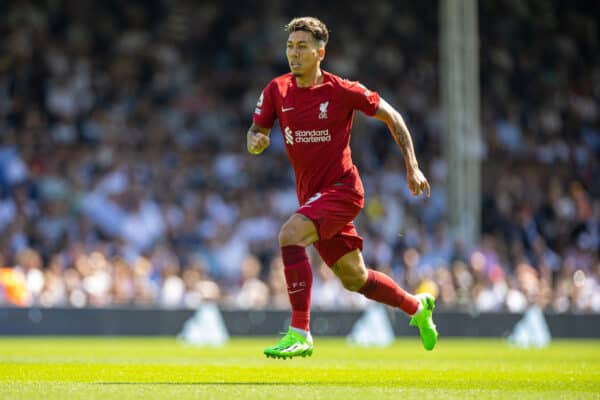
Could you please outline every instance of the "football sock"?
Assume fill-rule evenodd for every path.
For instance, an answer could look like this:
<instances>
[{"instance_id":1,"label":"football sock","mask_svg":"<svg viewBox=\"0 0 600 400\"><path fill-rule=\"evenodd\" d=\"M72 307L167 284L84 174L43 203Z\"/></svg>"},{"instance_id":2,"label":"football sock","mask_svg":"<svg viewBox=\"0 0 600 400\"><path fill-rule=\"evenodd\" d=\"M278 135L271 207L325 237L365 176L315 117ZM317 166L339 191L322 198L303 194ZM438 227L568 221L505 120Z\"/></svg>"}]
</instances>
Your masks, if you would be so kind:
<instances>
[{"instance_id":1,"label":"football sock","mask_svg":"<svg viewBox=\"0 0 600 400\"><path fill-rule=\"evenodd\" d=\"M408 293L401 288L388 276L378 271L369 269L367 282L357 291L370 299L401 309L406 313L413 316L417 311L420 304L417 298Z\"/></svg>"},{"instance_id":2,"label":"football sock","mask_svg":"<svg viewBox=\"0 0 600 400\"><path fill-rule=\"evenodd\" d=\"M307 331L309 331L310 313L310 305L312 282L312 272L304 246L291 245L281 247L283 262L288 291L288 295L290 300L292 311L291 327Z\"/></svg>"}]
</instances>

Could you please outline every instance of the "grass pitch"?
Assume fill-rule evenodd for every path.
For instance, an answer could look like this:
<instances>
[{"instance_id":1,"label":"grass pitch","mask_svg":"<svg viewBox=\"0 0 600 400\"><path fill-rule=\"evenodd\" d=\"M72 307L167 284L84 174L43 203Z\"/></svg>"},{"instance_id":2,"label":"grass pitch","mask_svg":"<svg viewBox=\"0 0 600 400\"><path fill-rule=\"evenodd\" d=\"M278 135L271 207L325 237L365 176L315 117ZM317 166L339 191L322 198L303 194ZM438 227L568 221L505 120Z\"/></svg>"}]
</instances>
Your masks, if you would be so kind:
<instances>
[{"instance_id":1,"label":"grass pitch","mask_svg":"<svg viewBox=\"0 0 600 400\"><path fill-rule=\"evenodd\" d=\"M235 339L223 348L197 348L184 345L170 338L0 338L0 399L187 399L342 399L347 400L420 399L600 399L600 341L555 341L546 349L525 350L513 348L501 340L457 339L442 338L434 352L425 352L416 338L398 340L389 348L360 348L348 346L344 340L316 338L314 357L289 360L265 359L261 350L274 342L275 338Z\"/></svg>"}]
</instances>

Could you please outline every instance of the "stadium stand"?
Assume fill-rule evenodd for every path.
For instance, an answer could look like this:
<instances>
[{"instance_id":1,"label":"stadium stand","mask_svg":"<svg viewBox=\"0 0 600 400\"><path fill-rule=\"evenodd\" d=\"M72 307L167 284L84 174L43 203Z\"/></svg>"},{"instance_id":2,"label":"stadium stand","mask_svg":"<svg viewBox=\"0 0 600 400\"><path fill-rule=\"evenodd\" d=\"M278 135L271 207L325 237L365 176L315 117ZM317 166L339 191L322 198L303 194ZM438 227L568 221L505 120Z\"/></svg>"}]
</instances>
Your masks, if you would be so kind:
<instances>
[{"instance_id":1,"label":"stadium stand","mask_svg":"<svg viewBox=\"0 0 600 400\"><path fill-rule=\"evenodd\" d=\"M210 300L231 308L288 308L288 302L276 237L280 224L297 207L293 179L278 128L274 129L272 146L262 158L246 154L245 135L259 92L272 76L286 72L284 23L300 11L274 0L227 5L219 1L63 1L0 2L0 268L0 305L91 307L149 305L168 308L193 307ZM388 273L411 290L436 293L440 309L521 312L534 302L553 312L600 312L600 26L594 2L482 0L480 4L482 121L484 139L482 236L479 243L452 242L445 225L446 201L437 74L438 58L437 8L429 2L373 2L350 1L346 8L320 6L322 18L333 31L324 68L366 84L401 109L413 134L417 153L433 187L430 200L412 198L405 184L401 156L383 124L358 117L353 132L353 154L364 178L368 204L356 223L365 240L366 263ZM365 307L362 296L345 291L315 253L310 255L315 272L314 306L323 310ZM309 14L317 2L305 1L302 10Z\"/></svg>"}]
</instances>

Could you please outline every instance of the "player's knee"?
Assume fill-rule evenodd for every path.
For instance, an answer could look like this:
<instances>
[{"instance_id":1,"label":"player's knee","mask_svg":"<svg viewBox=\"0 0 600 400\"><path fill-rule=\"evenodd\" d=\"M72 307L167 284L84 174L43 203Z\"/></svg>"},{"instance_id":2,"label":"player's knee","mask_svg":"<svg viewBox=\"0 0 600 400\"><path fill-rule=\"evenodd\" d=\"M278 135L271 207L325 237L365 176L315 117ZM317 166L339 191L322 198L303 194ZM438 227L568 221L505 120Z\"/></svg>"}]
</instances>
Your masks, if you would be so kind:
<instances>
[{"instance_id":1,"label":"player's knee","mask_svg":"<svg viewBox=\"0 0 600 400\"><path fill-rule=\"evenodd\" d=\"M345 289L355 292L361 289L367 281L368 277L368 272L364 264L360 251L356 250L341 257L332 267L333 272L337 275Z\"/></svg>"},{"instance_id":2,"label":"player's knee","mask_svg":"<svg viewBox=\"0 0 600 400\"><path fill-rule=\"evenodd\" d=\"M368 276L366 271L360 270L354 270L350 273L347 273L340 276L340 279L345 289L355 292L359 290L363 287L367 280Z\"/></svg>"},{"instance_id":3,"label":"player's knee","mask_svg":"<svg viewBox=\"0 0 600 400\"><path fill-rule=\"evenodd\" d=\"M294 245L298 245L301 239L297 228L294 223L290 222L286 222L281 228L279 232L279 236L278 237L280 246Z\"/></svg>"},{"instance_id":4,"label":"player's knee","mask_svg":"<svg viewBox=\"0 0 600 400\"><path fill-rule=\"evenodd\" d=\"M312 222L304 217L294 215L286 222L284 224L280 230L279 235L279 242L280 246L294 245L307 246L318 240L318 235Z\"/></svg>"}]
</instances>

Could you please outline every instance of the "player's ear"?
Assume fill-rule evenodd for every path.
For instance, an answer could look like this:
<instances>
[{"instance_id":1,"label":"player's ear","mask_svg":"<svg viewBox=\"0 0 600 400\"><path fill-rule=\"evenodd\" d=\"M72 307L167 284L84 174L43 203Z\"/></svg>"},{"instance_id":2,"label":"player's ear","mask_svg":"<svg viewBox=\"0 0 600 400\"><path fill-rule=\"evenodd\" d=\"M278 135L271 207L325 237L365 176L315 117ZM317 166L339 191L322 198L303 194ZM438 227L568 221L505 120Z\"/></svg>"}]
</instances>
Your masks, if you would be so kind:
<instances>
[{"instance_id":1,"label":"player's ear","mask_svg":"<svg viewBox=\"0 0 600 400\"><path fill-rule=\"evenodd\" d=\"M324 46L320 46L318 50L319 58L320 61L324 61L323 60L325 56L326 51Z\"/></svg>"}]
</instances>

